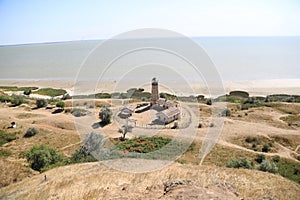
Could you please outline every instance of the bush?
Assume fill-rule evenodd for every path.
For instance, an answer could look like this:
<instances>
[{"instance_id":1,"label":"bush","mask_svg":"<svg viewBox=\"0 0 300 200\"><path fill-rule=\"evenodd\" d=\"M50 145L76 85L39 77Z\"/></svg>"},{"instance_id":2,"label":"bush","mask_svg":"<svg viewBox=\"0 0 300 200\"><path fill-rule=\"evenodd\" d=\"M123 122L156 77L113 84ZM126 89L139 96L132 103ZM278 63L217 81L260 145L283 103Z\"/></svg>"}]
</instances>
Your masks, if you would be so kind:
<instances>
[{"instance_id":1,"label":"bush","mask_svg":"<svg viewBox=\"0 0 300 200\"><path fill-rule=\"evenodd\" d=\"M198 125L198 128L202 128L202 124L200 122Z\"/></svg>"},{"instance_id":2,"label":"bush","mask_svg":"<svg viewBox=\"0 0 300 200\"><path fill-rule=\"evenodd\" d=\"M99 113L99 117L102 121L101 122L105 125L110 123L112 115L112 111L106 106L103 106L100 112Z\"/></svg>"},{"instance_id":3,"label":"bush","mask_svg":"<svg viewBox=\"0 0 300 200\"><path fill-rule=\"evenodd\" d=\"M225 109L221 112L221 116L231 116L231 111L227 108Z\"/></svg>"},{"instance_id":4,"label":"bush","mask_svg":"<svg viewBox=\"0 0 300 200\"><path fill-rule=\"evenodd\" d=\"M59 154L53 149L44 145L39 145L41 146L33 146L26 154L27 161L30 162L30 167L33 169L41 172L54 167L55 166L66 164L63 156Z\"/></svg>"},{"instance_id":5,"label":"bush","mask_svg":"<svg viewBox=\"0 0 300 200\"><path fill-rule=\"evenodd\" d=\"M3 157L7 157L11 155L12 153L9 151L0 149L0 158Z\"/></svg>"},{"instance_id":6,"label":"bush","mask_svg":"<svg viewBox=\"0 0 300 200\"><path fill-rule=\"evenodd\" d=\"M87 113L87 111L83 109L77 108L75 108L71 110L71 114L76 117L78 117L85 116ZM64 111L67 112L68 112L68 110Z\"/></svg>"},{"instance_id":7,"label":"bush","mask_svg":"<svg viewBox=\"0 0 300 200\"><path fill-rule=\"evenodd\" d=\"M70 159L71 163L78 163L89 162L93 162L98 161L87 151L89 150L83 146L82 145L80 149L75 151L72 155Z\"/></svg>"},{"instance_id":8,"label":"bush","mask_svg":"<svg viewBox=\"0 0 300 200\"><path fill-rule=\"evenodd\" d=\"M159 137L155 136L157 137L140 137L131 139L121 142L116 143L116 146L122 150L126 150L130 152L145 153L147 153L155 151L160 149L171 142L171 139L169 138Z\"/></svg>"},{"instance_id":9,"label":"bush","mask_svg":"<svg viewBox=\"0 0 300 200\"><path fill-rule=\"evenodd\" d=\"M257 142L257 138L248 136L249 137L246 137L245 141L248 143Z\"/></svg>"},{"instance_id":10,"label":"bush","mask_svg":"<svg viewBox=\"0 0 300 200\"><path fill-rule=\"evenodd\" d=\"M273 162L278 163L280 160L280 156L277 155L273 157L272 160Z\"/></svg>"},{"instance_id":11,"label":"bush","mask_svg":"<svg viewBox=\"0 0 300 200\"><path fill-rule=\"evenodd\" d=\"M269 152L270 148L269 145L264 145L262 149L262 152L267 152L265 153Z\"/></svg>"},{"instance_id":12,"label":"bush","mask_svg":"<svg viewBox=\"0 0 300 200\"><path fill-rule=\"evenodd\" d=\"M273 173L278 173L278 169L275 163L273 162L268 161L270 160L265 159L265 161L264 159L260 165L259 165L257 169L261 171Z\"/></svg>"},{"instance_id":13,"label":"bush","mask_svg":"<svg viewBox=\"0 0 300 200\"><path fill-rule=\"evenodd\" d=\"M47 88L44 88L40 89L32 93L43 95L44 95L52 97L63 95L67 93L66 90L60 89Z\"/></svg>"},{"instance_id":14,"label":"bush","mask_svg":"<svg viewBox=\"0 0 300 200\"><path fill-rule=\"evenodd\" d=\"M38 99L37 98L36 103L37 108L39 108L46 107L48 103L45 99Z\"/></svg>"},{"instance_id":15,"label":"bush","mask_svg":"<svg viewBox=\"0 0 300 200\"><path fill-rule=\"evenodd\" d=\"M206 102L207 105L212 105L212 100L211 99L207 99Z\"/></svg>"},{"instance_id":16,"label":"bush","mask_svg":"<svg viewBox=\"0 0 300 200\"><path fill-rule=\"evenodd\" d=\"M0 95L0 102L11 102L12 99L13 98L7 95Z\"/></svg>"},{"instance_id":17,"label":"bush","mask_svg":"<svg viewBox=\"0 0 300 200\"><path fill-rule=\"evenodd\" d=\"M242 159L234 159L226 163L226 166L230 168L241 168L252 169L252 165L250 161L244 158Z\"/></svg>"},{"instance_id":18,"label":"bush","mask_svg":"<svg viewBox=\"0 0 300 200\"><path fill-rule=\"evenodd\" d=\"M282 176L294 181L299 184L300 184L300 166L299 162L294 161L284 158L280 158L280 161L277 163L276 164L278 168L278 173Z\"/></svg>"},{"instance_id":19,"label":"bush","mask_svg":"<svg viewBox=\"0 0 300 200\"><path fill-rule=\"evenodd\" d=\"M260 164L261 163L266 159L265 155L261 154L258 154L255 159L256 162Z\"/></svg>"},{"instance_id":20,"label":"bush","mask_svg":"<svg viewBox=\"0 0 300 200\"><path fill-rule=\"evenodd\" d=\"M113 96L111 94L107 93L97 93L96 95L95 93L95 98L100 99L110 98Z\"/></svg>"},{"instance_id":21,"label":"bush","mask_svg":"<svg viewBox=\"0 0 300 200\"><path fill-rule=\"evenodd\" d=\"M13 106L18 106L25 102L23 98L18 96L12 96L11 102Z\"/></svg>"},{"instance_id":22,"label":"bush","mask_svg":"<svg viewBox=\"0 0 300 200\"><path fill-rule=\"evenodd\" d=\"M36 135L37 131L35 128L28 128L24 136L26 138L32 137L32 136Z\"/></svg>"},{"instance_id":23,"label":"bush","mask_svg":"<svg viewBox=\"0 0 300 200\"><path fill-rule=\"evenodd\" d=\"M64 109L65 105L66 104L62 101L60 101L56 103L56 107L58 107L62 109Z\"/></svg>"},{"instance_id":24,"label":"bush","mask_svg":"<svg viewBox=\"0 0 300 200\"><path fill-rule=\"evenodd\" d=\"M29 95L30 95L32 91L29 89L28 90L24 90L23 94L28 96Z\"/></svg>"}]
</instances>

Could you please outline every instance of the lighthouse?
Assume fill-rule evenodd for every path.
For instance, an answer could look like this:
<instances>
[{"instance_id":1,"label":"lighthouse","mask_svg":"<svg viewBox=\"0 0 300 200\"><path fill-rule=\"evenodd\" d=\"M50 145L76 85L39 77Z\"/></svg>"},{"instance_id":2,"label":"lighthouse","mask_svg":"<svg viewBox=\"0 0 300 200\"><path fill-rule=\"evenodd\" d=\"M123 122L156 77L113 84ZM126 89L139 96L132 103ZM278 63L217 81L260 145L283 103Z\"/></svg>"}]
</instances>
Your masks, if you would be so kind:
<instances>
[{"instance_id":1,"label":"lighthouse","mask_svg":"<svg viewBox=\"0 0 300 200\"><path fill-rule=\"evenodd\" d=\"M151 87L152 85L151 92L151 105L153 105L157 104L157 100L159 99L158 84L158 82L156 78L154 77L151 82Z\"/></svg>"}]
</instances>

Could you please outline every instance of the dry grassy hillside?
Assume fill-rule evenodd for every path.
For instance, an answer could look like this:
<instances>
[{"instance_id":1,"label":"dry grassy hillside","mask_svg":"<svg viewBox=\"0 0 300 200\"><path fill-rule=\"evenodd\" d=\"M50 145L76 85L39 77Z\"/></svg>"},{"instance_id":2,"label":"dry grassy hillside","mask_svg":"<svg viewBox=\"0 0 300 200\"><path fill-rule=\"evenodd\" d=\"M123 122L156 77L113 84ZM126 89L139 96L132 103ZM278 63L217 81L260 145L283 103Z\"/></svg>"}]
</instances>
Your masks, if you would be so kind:
<instances>
[{"instance_id":1,"label":"dry grassy hillside","mask_svg":"<svg viewBox=\"0 0 300 200\"><path fill-rule=\"evenodd\" d=\"M0 196L4 199L205 199L295 199L299 198L300 188L297 184L277 175L262 172L243 169L238 169L221 168L210 166L201 166L183 165L175 163L161 170L149 173L137 174L122 172L110 169L101 163L79 164L57 168L46 172L47 180L44 180L44 174L37 175L31 178L27 178L20 182L4 188L0 189ZM153 164L152 161L144 161Z\"/></svg>"}]
</instances>

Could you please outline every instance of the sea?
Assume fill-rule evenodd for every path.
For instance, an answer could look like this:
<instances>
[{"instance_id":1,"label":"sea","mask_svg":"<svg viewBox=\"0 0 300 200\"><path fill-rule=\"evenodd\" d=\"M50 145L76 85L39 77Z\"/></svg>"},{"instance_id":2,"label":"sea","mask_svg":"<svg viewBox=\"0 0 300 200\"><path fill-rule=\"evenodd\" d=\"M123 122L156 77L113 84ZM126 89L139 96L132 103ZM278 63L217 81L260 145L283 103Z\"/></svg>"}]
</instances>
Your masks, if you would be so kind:
<instances>
[{"instance_id":1,"label":"sea","mask_svg":"<svg viewBox=\"0 0 300 200\"><path fill-rule=\"evenodd\" d=\"M47 43L0 46L0 80L68 80L95 81L99 83L103 81L111 81L120 85L130 82L139 86L147 85L154 76L166 87L174 87L178 85L203 84L218 87L219 82L230 81L281 79L300 79L300 37L290 37L194 37L186 39L176 38L168 39L164 38L148 39L130 39L122 41L106 40L90 40Z\"/></svg>"}]
</instances>

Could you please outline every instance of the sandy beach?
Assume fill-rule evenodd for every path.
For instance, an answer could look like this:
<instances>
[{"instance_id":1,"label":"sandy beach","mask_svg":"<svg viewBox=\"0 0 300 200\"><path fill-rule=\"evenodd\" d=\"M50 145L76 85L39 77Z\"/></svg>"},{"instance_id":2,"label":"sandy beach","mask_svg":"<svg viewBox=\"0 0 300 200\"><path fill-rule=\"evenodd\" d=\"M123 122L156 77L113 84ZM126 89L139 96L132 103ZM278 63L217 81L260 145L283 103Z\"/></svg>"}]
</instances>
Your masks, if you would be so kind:
<instances>
[{"instance_id":1,"label":"sandy beach","mask_svg":"<svg viewBox=\"0 0 300 200\"><path fill-rule=\"evenodd\" d=\"M52 87L50 88L65 89L70 95L77 94L83 94L97 92L121 92L133 87L141 87L145 89L145 91L150 91L149 84L139 85L141 84L134 85L134 82L128 82L128 84L121 84L115 81L102 81L98 84L94 81L86 81L76 82L73 80L0 80L0 86L16 86L20 87L35 86L41 88ZM229 93L230 91L239 90L246 91L252 96L264 96L272 94L281 94L300 95L300 79L272 79L268 80L260 80L238 81L228 81L223 83L225 93ZM175 93L178 95L201 94L206 96L210 96L208 90L200 85L196 83L192 83L190 87L194 90L195 93L187 92L185 85L176 84L176 88L174 92L171 87L166 86L160 88L160 92L166 92Z\"/></svg>"}]
</instances>

